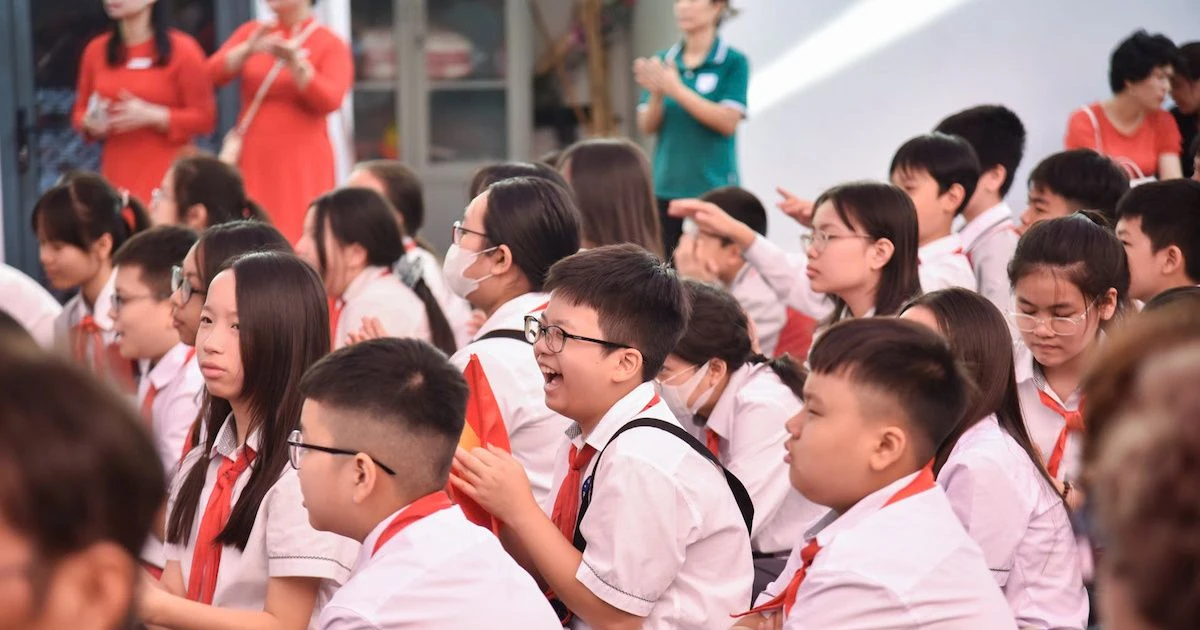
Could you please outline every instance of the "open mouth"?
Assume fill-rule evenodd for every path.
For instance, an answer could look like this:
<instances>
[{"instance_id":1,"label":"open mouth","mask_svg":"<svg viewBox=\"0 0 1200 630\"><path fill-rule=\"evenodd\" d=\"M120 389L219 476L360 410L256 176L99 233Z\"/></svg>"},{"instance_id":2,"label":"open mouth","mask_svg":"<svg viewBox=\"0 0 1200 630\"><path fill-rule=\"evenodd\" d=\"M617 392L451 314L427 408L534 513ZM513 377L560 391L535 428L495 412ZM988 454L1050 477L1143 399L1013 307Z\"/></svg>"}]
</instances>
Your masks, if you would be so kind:
<instances>
[{"instance_id":1,"label":"open mouth","mask_svg":"<svg viewBox=\"0 0 1200 630\"><path fill-rule=\"evenodd\" d=\"M562 377L561 373L555 371L543 365L539 364L545 383L544 390L549 391L558 388L562 382Z\"/></svg>"}]
</instances>

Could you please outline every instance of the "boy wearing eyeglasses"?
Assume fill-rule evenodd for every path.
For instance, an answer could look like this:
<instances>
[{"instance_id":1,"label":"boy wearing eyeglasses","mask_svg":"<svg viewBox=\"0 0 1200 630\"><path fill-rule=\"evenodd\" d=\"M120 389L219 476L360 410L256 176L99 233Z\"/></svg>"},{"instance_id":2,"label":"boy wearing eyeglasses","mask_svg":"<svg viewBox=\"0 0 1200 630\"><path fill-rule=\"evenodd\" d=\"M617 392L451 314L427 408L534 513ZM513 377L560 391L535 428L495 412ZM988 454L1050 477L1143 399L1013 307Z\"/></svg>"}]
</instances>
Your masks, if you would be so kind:
<instances>
[{"instance_id":1,"label":"boy wearing eyeglasses","mask_svg":"<svg viewBox=\"0 0 1200 630\"><path fill-rule=\"evenodd\" d=\"M549 587L570 627L728 628L729 614L749 599L754 575L747 527L730 482L684 431L651 382L682 333L690 311L681 282L668 265L636 245L618 245L587 250L554 264L548 276L549 305L539 316L526 318L526 331L542 373L547 406L574 421L561 447L547 504L538 508L521 467L511 456L495 449L459 450L452 484L485 507L505 524L501 534L510 552Z\"/></svg>"},{"instance_id":2,"label":"boy wearing eyeglasses","mask_svg":"<svg viewBox=\"0 0 1200 630\"><path fill-rule=\"evenodd\" d=\"M322 610L319 627L326 630L398 630L402 628L494 628L502 630L549 630L561 626L533 579L506 554L492 533L469 522L445 491L451 463L463 427L468 390L463 376L437 351L422 340L386 338L358 343L337 351L311 366L299 385L305 399L299 429L289 439L291 465L296 467L311 527L350 538L363 543L351 576Z\"/></svg>"},{"instance_id":3,"label":"boy wearing eyeglasses","mask_svg":"<svg viewBox=\"0 0 1200 630\"><path fill-rule=\"evenodd\" d=\"M128 240L114 255L115 277L111 304L107 305L121 356L138 362L140 376L136 396L136 403L154 443L168 480L176 469L189 428L197 416L204 382L194 357L194 349L181 342L178 333L172 324L172 307L170 303L172 268L179 265L197 239L197 235L190 229L178 226L162 226L138 234ZM162 568L164 561L160 530L156 529L143 551L143 560L153 567Z\"/></svg>"}]
</instances>

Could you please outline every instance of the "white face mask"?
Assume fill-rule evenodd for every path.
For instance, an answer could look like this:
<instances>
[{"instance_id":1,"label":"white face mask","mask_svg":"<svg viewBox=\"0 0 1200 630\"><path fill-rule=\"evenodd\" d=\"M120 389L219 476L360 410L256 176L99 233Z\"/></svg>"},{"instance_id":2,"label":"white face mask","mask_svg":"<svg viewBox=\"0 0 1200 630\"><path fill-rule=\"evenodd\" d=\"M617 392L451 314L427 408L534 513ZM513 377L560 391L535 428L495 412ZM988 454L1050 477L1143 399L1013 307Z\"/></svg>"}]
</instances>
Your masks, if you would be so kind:
<instances>
[{"instance_id":1,"label":"white face mask","mask_svg":"<svg viewBox=\"0 0 1200 630\"><path fill-rule=\"evenodd\" d=\"M497 248L493 247L479 252L472 252L461 248L457 245L451 243L444 258L443 269L443 277L449 289L461 298L466 299L476 290L482 281L492 277L492 273L477 279L467 277L465 273L478 257Z\"/></svg>"},{"instance_id":2,"label":"white face mask","mask_svg":"<svg viewBox=\"0 0 1200 630\"><path fill-rule=\"evenodd\" d=\"M696 416L699 410L705 406L711 397L715 388L711 387L699 395L694 403L690 405L687 402L698 385L709 374L710 364L706 362L702 367L698 368L692 376L682 383L676 384L669 384L662 381L657 381L661 397L671 410L674 415L681 421L689 420Z\"/></svg>"}]
</instances>

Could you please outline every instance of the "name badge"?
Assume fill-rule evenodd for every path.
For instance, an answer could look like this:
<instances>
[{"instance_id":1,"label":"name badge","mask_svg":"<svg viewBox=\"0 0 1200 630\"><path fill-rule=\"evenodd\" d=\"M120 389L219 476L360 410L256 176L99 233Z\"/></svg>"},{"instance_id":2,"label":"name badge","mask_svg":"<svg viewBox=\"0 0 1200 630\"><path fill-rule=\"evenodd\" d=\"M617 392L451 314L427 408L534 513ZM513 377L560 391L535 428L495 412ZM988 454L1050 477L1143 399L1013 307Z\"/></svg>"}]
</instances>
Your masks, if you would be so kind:
<instances>
[{"instance_id":1,"label":"name badge","mask_svg":"<svg viewBox=\"0 0 1200 630\"><path fill-rule=\"evenodd\" d=\"M697 76L696 83L696 91L702 94L708 94L712 92L716 89L718 82L718 76L714 73L702 73Z\"/></svg>"},{"instance_id":2,"label":"name badge","mask_svg":"<svg viewBox=\"0 0 1200 630\"><path fill-rule=\"evenodd\" d=\"M151 68L153 64L153 59L148 57L138 57L130 59L127 63L127 68L133 70L143 70Z\"/></svg>"}]
</instances>

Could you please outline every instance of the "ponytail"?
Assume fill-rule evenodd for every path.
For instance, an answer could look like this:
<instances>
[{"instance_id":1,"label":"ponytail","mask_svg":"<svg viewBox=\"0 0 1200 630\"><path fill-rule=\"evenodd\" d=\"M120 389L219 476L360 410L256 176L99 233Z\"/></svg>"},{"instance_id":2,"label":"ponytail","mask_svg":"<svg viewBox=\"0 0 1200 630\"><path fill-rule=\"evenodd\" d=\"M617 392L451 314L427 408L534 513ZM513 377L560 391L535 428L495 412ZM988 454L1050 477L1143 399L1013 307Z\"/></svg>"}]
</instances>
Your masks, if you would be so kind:
<instances>
[{"instance_id":1,"label":"ponytail","mask_svg":"<svg viewBox=\"0 0 1200 630\"><path fill-rule=\"evenodd\" d=\"M753 354L746 363L768 365L784 385L786 385L798 399L803 400L803 391L808 375L807 371L802 364L789 354L785 354L772 360L761 354Z\"/></svg>"},{"instance_id":2,"label":"ponytail","mask_svg":"<svg viewBox=\"0 0 1200 630\"><path fill-rule=\"evenodd\" d=\"M392 272L421 300L424 305L428 323L430 328L432 344L448 356L453 355L457 349L457 344L454 333L441 307L423 279L423 266L420 260L406 254L400 257L392 267Z\"/></svg>"}]
</instances>

